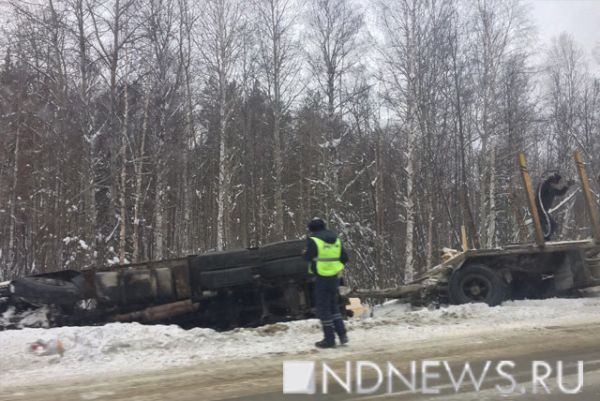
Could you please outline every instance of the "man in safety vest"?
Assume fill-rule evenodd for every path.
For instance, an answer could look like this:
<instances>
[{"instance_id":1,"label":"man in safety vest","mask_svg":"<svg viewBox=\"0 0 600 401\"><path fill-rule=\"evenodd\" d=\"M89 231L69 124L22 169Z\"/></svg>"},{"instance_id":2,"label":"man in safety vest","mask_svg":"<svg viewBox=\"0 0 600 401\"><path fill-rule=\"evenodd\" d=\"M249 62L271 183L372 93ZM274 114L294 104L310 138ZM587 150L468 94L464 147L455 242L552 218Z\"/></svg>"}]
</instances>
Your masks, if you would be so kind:
<instances>
[{"instance_id":1,"label":"man in safety vest","mask_svg":"<svg viewBox=\"0 0 600 401\"><path fill-rule=\"evenodd\" d=\"M339 238L334 232L327 230L324 221L320 219L313 219L308 224L309 235L305 257L309 264L309 273L316 275L315 292L315 303L317 315L321 322L324 335L324 339L314 344L320 348L334 348L336 332L342 345L348 342L346 331L339 305L339 276L348 261L348 256Z\"/></svg>"}]
</instances>

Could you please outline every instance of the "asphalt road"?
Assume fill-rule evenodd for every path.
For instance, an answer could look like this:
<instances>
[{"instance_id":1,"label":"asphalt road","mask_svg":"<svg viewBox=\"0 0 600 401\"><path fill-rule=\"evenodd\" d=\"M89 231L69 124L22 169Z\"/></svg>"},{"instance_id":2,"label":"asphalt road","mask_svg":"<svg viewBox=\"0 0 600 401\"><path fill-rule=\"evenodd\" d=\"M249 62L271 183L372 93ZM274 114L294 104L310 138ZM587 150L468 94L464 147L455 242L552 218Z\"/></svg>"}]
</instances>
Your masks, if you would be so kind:
<instances>
[{"instance_id":1,"label":"asphalt road","mask_svg":"<svg viewBox=\"0 0 600 401\"><path fill-rule=\"evenodd\" d=\"M253 395L230 398L227 400L282 400L297 401L320 400L387 400L398 399L411 401L422 400L451 400L470 401L493 400L517 400L521 401L540 400L568 400L587 401L600 400L600 340L597 345L564 349L557 348L543 352L535 352L514 356L507 353L501 359L495 358L482 360L466 351L461 358L453 358L447 365L453 373L455 382L451 381L443 361L433 355L426 358L431 362L440 361L440 365L429 372L439 373L439 378L428 381L427 389L437 394L425 394L422 385L422 377L417 367L416 387L410 390L398 378L393 382L394 388L391 392L387 387L388 379L383 371L384 380L379 390L372 394L356 394L356 380L350 394L329 377L331 387L327 395L322 394L322 381L317 382L315 395L282 395L282 390ZM478 381L486 365L490 367L480 387L476 389L472 381L467 378L457 390L456 382L467 360ZM534 374L533 361L546 364L552 369L551 375L542 382L534 382ZM515 381L514 385L506 378L498 375L495 369L501 361L509 360L517 366L509 371ZM581 390L575 394L566 394L558 387L558 361L563 361L560 383L570 393L581 385ZM398 369L410 379L410 367L403 365ZM375 379L363 381L363 387L367 388L376 384ZM539 377L545 373L546 368L540 365L537 369ZM338 373L344 373L345 369L338 364ZM583 374L579 376L579 366L580 360ZM386 367L380 362L378 366Z\"/></svg>"},{"instance_id":2,"label":"asphalt road","mask_svg":"<svg viewBox=\"0 0 600 401\"><path fill-rule=\"evenodd\" d=\"M251 360L210 362L187 368L173 369L131 376L106 376L76 379L58 379L51 385L37 385L33 377L30 385L14 387L3 385L0 392L0 400L59 400L63 401L100 400L146 401L161 400L195 401L214 400L355 400L384 400L391 399L414 400L517 400L521 401L540 400L576 400L587 401L600 400L600 323L574 326L548 326L509 332L492 333L472 338L416 342L393 349L379 347L375 344L355 344L340 350L317 351L309 349L305 354L291 356L279 355ZM421 386L414 392L405 387L394 389L394 394L388 394L384 384L376 394L348 394L339 385L331 384L329 395L282 395L282 367L285 360L315 361L318 367L324 361L342 376L346 361L371 361L384 369L388 361L404 375L410 374L410 362L414 360L418 367L424 361L440 361L440 366L430 371L440 373L440 378L429 380L429 388L439 390L441 394L423 394ZM478 377L488 360L491 368L478 392L469 381L456 393L441 361L445 361L457 378L466 361L472 364L472 370ZM537 394L533 394L532 373L532 361L543 361L552 367L553 373L545 380L549 393L538 383ZM562 381L567 388L573 388L578 384L577 367L578 361L583 361L583 386L577 395L565 395L558 389L557 361L563 361L565 367ZM510 385L507 379L498 375L494 368L502 360L514 361L515 367L509 371L515 378L514 393L503 395L496 386L500 385L505 391ZM364 385L373 384L374 374L367 374ZM321 389L321 381L316 381L317 394ZM421 377L417 375L417 382L421 384ZM401 384L397 379L394 386Z\"/></svg>"}]
</instances>

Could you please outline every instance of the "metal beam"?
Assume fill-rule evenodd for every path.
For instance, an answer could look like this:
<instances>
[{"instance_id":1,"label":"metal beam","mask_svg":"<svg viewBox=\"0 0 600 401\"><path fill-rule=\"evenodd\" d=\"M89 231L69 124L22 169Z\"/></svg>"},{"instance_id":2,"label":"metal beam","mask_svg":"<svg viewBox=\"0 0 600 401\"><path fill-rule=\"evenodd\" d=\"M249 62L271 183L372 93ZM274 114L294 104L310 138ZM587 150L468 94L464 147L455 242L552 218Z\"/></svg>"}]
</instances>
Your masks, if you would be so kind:
<instances>
[{"instance_id":1,"label":"metal beam","mask_svg":"<svg viewBox=\"0 0 600 401\"><path fill-rule=\"evenodd\" d=\"M579 151L574 151L574 157L586 203L586 205L592 223L593 235L596 243L600 243L600 218L598 213L598 209L593 198L590 187L589 180L582 157Z\"/></svg>"},{"instance_id":2,"label":"metal beam","mask_svg":"<svg viewBox=\"0 0 600 401\"><path fill-rule=\"evenodd\" d=\"M535 201L535 197L531 180L528 170L525 154L521 152L519 155L519 165L528 202L529 209L531 214L535 231L535 238L536 244L540 247L545 247L545 242L542 230L541 222Z\"/></svg>"}]
</instances>

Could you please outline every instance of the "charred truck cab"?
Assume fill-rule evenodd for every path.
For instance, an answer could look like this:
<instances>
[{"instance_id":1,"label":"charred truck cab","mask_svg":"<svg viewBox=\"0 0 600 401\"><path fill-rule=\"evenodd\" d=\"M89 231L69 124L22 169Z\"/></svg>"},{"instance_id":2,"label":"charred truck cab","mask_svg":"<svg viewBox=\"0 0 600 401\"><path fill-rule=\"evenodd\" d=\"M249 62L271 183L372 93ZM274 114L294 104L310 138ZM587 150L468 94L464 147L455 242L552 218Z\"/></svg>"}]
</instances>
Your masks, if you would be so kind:
<instances>
[{"instance_id":1,"label":"charred truck cab","mask_svg":"<svg viewBox=\"0 0 600 401\"><path fill-rule=\"evenodd\" d=\"M258 325L281 321L304 319L314 316L313 305L313 278L308 275L307 263L302 256L305 245L305 239L270 244L257 248L203 254L175 259L108 267L101 267L78 271L67 270L16 279L4 286L4 302L17 309L47 307L51 325L91 324L114 321L136 321L144 323L175 323L185 327L209 327L221 330ZM15 316L14 325L19 324Z\"/></svg>"}]
</instances>

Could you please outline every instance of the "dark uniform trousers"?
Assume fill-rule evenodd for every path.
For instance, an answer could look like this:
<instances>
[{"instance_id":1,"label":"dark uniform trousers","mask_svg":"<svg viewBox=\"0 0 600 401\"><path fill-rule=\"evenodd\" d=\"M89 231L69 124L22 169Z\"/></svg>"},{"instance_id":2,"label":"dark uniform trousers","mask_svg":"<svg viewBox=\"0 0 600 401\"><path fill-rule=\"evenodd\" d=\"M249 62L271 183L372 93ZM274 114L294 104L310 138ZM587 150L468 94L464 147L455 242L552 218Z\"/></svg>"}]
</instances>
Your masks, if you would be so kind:
<instances>
[{"instance_id":1,"label":"dark uniform trousers","mask_svg":"<svg viewBox=\"0 0 600 401\"><path fill-rule=\"evenodd\" d=\"M342 316L340 312L339 303L339 278L336 276L329 277L317 276L315 286L315 303L317 315L321 322L326 342L331 343L335 342L335 334L341 337L346 335L346 331Z\"/></svg>"}]
</instances>

